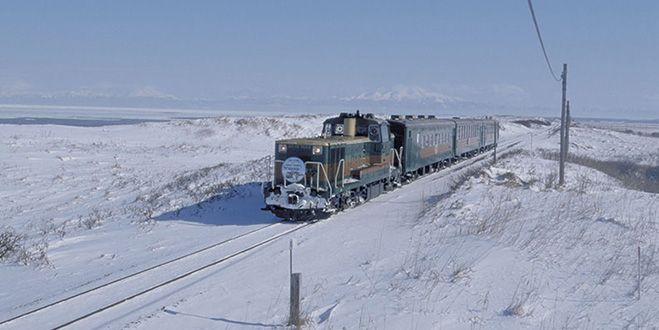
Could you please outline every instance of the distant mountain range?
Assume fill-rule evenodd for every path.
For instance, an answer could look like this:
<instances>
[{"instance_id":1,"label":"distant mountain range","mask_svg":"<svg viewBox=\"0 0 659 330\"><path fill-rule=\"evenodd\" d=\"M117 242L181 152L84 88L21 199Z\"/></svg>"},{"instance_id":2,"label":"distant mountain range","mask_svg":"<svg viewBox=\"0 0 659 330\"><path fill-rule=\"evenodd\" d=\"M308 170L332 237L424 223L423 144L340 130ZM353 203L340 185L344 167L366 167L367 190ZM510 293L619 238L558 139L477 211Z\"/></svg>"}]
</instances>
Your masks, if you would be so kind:
<instances>
[{"instance_id":1,"label":"distant mountain range","mask_svg":"<svg viewBox=\"0 0 659 330\"><path fill-rule=\"evenodd\" d=\"M462 99L452 97L436 92L431 91L417 86L404 86L400 85L390 89L385 89L379 90L369 93L364 93L354 96L341 98L341 100L348 101L363 101L386 102L395 102L399 103L404 102L408 102L426 104L442 104L464 102Z\"/></svg>"},{"instance_id":2,"label":"distant mountain range","mask_svg":"<svg viewBox=\"0 0 659 330\"><path fill-rule=\"evenodd\" d=\"M402 114L431 114L446 116L490 115L500 113L511 113L511 108L499 105L473 102L420 87L399 85L391 88L359 93L349 96L339 96L324 98L315 98L293 97L282 95L264 97L238 96L214 100L196 99L185 99L148 87L129 92L112 93L87 90L53 93L30 93L0 94L0 104L35 105L143 108L206 109L248 111L261 111L330 113L360 110L364 112Z\"/></svg>"}]
</instances>

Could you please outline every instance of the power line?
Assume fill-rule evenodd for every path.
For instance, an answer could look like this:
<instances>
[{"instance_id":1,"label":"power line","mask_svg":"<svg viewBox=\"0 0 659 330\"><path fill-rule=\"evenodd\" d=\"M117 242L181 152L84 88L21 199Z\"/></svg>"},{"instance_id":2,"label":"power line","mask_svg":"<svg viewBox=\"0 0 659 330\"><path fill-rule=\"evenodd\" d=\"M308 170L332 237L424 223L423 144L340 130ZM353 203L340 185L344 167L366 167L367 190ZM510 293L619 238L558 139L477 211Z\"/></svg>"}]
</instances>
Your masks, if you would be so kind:
<instances>
[{"instance_id":1,"label":"power line","mask_svg":"<svg viewBox=\"0 0 659 330\"><path fill-rule=\"evenodd\" d=\"M553 77L556 81L561 81L554 73L553 69L551 65L547 54L544 45L539 28L537 22L532 5L531 0L528 0L528 3L535 27L542 49L546 62Z\"/></svg>"}]
</instances>

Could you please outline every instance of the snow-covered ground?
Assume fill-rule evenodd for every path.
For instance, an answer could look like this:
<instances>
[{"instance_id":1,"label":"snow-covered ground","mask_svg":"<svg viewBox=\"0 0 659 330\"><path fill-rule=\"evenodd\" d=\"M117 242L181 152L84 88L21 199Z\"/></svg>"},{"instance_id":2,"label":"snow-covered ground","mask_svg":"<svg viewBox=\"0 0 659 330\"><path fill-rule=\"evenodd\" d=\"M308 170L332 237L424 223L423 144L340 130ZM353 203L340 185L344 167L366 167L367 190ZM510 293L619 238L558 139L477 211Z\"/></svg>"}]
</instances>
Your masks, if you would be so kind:
<instances>
[{"instance_id":1,"label":"snow-covered ground","mask_svg":"<svg viewBox=\"0 0 659 330\"><path fill-rule=\"evenodd\" d=\"M446 171L430 175L358 207L306 227L214 269L185 286L134 303L130 312L100 314L88 323L73 324L72 328L209 329L285 329L288 316L289 238L295 239L294 271L302 273L302 307L307 329L587 329L654 328L659 322L659 286L658 245L659 195L624 188L620 181L588 167L568 163L565 188L557 188L558 162L543 158L558 145L557 125L524 127L506 118L502 124L502 140L522 140L509 154L500 152L496 165L484 160L454 172ZM0 266L0 321L278 220L261 210L260 182L267 180L274 139L317 135L326 115L246 116L233 114L215 118L97 127L78 127L47 125L0 125L0 233L15 240L15 251L7 251ZM629 160L650 167L659 167L659 139L586 126L571 129L571 153L606 161ZM0 329L27 328L21 319L0 325ZM641 285L638 291L638 248L641 252ZM58 324L72 319L64 313L54 320Z\"/></svg>"}]
</instances>

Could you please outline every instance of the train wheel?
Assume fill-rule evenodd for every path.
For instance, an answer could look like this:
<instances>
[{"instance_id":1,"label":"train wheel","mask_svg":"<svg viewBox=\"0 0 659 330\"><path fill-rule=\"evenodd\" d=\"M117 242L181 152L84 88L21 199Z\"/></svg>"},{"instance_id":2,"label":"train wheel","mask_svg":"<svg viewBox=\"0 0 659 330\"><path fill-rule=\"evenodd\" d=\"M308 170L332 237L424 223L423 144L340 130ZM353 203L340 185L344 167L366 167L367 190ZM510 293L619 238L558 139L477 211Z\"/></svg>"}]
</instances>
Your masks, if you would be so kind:
<instances>
[{"instance_id":1,"label":"train wheel","mask_svg":"<svg viewBox=\"0 0 659 330\"><path fill-rule=\"evenodd\" d=\"M354 191L350 191L350 195L348 201L348 203L349 207L353 207L357 205L359 200L358 194Z\"/></svg>"},{"instance_id":2,"label":"train wheel","mask_svg":"<svg viewBox=\"0 0 659 330\"><path fill-rule=\"evenodd\" d=\"M359 192L357 198L357 202L358 204L365 203L368 199L368 188L365 186L363 186L359 188Z\"/></svg>"}]
</instances>

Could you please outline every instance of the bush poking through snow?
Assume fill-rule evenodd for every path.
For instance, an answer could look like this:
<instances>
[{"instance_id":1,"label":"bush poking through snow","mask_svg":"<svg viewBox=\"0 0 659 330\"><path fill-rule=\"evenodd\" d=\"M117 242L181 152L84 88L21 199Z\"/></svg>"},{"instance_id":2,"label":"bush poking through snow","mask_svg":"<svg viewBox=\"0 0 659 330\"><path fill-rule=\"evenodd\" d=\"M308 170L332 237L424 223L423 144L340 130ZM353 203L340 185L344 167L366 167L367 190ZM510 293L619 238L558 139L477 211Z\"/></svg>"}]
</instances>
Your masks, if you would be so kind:
<instances>
[{"instance_id":1,"label":"bush poking through snow","mask_svg":"<svg viewBox=\"0 0 659 330\"><path fill-rule=\"evenodd\" d=\"M111 219L113 216L113 212L109 210L101 210L94 208L91 213L86 216L79 216L78 221L79 226L83 227L89 230L101 226L104 220Z\"/></svg>"},{"instance_id":2,"label":"bush poking through snow","mask_svg":"<svg viewBox=\"0 0 659 330\"><path fill-rule=\"evenodd\" d=\"M504 315L509 316L514 316L523 317L531 315L533 311L528 305L530 304L529 301L531 297L535 294L535 290L529 290L530 282L527 280L519 283L514 293L511 301L507 308L503 312ZM522 282L524 282L525 293L519 292Z\"/></svg>"},{"instance_id":3,"label":"bush poking through snow","mask_svg":"<svg viewBox=\"0 0 659 330\"><path fill-rule=\"evenodd\" d=\"M27 235L18 233L11 227L5 227L0 235L0 261L5 261L17 263L25 265L33 265L38 266L47 265L50 263L46 254L49 245L44 241L34 243L30 244Z\"/></svg>"},{"instance_id":4,"label":"bush poking through snow","mask_svg":"<svg viewBox=\"0 0 659 330\"><path fill-rule=\"evenodd\" d=\"M543 177L543 182L545 186L546 189L550 189L555 188L557 183L558 174L556 171L552 171Z\"/></svg>"},{"instance_id":5,"label":"bush poking through snow","mask_svg":"<svg viewBox=\"0 0 659 330\"><path fill-rule=\"evenodd\" d=\"M19 250L23 243L26 239L26 236L22 234L18 234L12 227L7 227L0 235L0 261L7 258Z\"/></svg>"}]
</instances>

